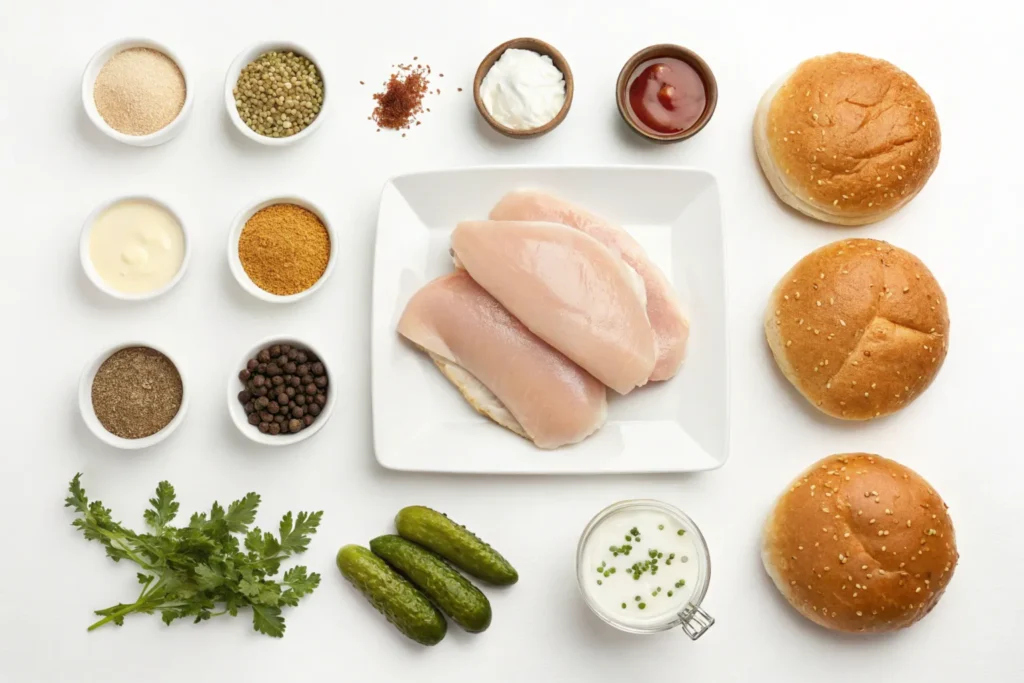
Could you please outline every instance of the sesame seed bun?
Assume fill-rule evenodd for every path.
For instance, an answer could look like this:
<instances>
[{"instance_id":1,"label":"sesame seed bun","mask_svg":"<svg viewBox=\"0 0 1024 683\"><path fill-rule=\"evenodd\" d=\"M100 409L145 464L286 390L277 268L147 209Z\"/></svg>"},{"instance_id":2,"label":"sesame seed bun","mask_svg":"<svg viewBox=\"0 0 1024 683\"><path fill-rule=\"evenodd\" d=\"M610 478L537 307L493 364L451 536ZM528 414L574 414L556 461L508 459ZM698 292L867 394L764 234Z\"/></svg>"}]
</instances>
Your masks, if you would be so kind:
<instances>
[{"instance_id":1,"label":"sesame seed bun","mask_svg":"<svg viewBox=\"0 0 1024 683\"><path fill-rule=\"evenodd\" d=\"M755 116L754 137L758 160L774 191L784 203L817 220L843 225L861 225L884 219L907 204L924 186L937 165L941 146L939 124L932 100L914 79L888 62L856 54L836 53L806 60L770 88L761 99Z\"/></svg>"},{"instance_id":2,"label":"sesame seed bun","mask_svg":"<svg viewBox=\"0 0 1024 683\"><path fill-rule=\"evenodd\" d=\"M930 385L944 362L948 348L949 319L944 292L926 266L910 253L882 241L866 239L841 240L819 248L802 259L777 283L765 312L765 336L781 371L811 404L830 416L851 420L865 420L894 413L908 405Z\"/></svg>"},{"instance_id":3,"label":"sesame seed bun","mask_svg":"<svg viewBox=\"0 0 1024 683\"><path fill-rule=\"evenodd\" d=\"M827 629L848 632L888 632L912 625L933 610L953 575L958 559L954 530L943 500L922 477L907 467L876 455L846 454L824 458L800 475L778 500L764 527L762 553L764 567L783 596L804 616Z\"/></svg>"}]
</instances>

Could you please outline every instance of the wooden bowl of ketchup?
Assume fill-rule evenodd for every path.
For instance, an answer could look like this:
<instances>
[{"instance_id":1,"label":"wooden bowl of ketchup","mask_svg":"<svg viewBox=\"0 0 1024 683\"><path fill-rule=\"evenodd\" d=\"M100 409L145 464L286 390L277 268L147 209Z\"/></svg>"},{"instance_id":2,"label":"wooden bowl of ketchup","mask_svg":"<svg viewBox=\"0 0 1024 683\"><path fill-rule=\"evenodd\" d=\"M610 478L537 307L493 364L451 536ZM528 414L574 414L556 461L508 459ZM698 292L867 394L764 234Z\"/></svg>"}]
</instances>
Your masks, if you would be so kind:
<instances>
[{"instance_id":1,"label":"wooden bowl of ketchup","mask_svg":"<svg viewBox=\"0 0 1024 683\"><path fill-rule=\"evenodd\" d=\"M670 44L660 44L648 47L638 52L627 61L619 75L616 88L618 109L624 120L635 132L648 139L659 142L673 142L689 138L701 130L710 119L716 108L718 93L717 83L711 69L703 59L687 48Z\"/></svg>"}]
</instances>

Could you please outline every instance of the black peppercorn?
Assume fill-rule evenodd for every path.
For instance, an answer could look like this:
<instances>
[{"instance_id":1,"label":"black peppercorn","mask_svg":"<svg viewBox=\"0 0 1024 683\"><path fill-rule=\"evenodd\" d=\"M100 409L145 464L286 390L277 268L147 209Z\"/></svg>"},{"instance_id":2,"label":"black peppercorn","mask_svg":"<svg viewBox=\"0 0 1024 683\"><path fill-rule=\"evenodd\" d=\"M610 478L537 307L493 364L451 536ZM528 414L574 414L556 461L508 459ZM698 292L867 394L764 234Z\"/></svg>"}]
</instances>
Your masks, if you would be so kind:
<instances>
[{"instance_id":1,"label":"black peppercorn","mask_svg":"<svg viewBox=\"0 0 1024 683\"><path fill-rule=\"evenodd\" d=\"M260 374L264 374L266 371L266 365L268 365L264 362L258 364L256 372Z\"/></svg>"},{"instance_id":2,"label":"black peppercorn","mask_svg":"<svg viewBox=\"0 0 1024 683\"><path fill-rule=\"evenodd\" d=\"M244 405L250 401L252 397L250 391L244 390L238 393L238 401Z\"/></svg>"},{"instance_id":3,"label":"black peppercorn","mask_svg":"<svg viewBox=\"0 0 1024 683\"><path fill-rule=\"evenodd\" d=\"M288 400L289 396L285 393L279 393L276 398L277 402L281 405L285 405L289 402Z\"/></svg>"},{"instance_id":4,"label":"black peppercorn","mask_svg":"<svg viewBox=\"0 0 1024 683\"><path fill-rule=\"evenodd\" d=\"M299 406L295 406L291 408L291 416L295 418L303 418L305 412L303 408Z\"/></svg>"},{"instance_id":5,"label":"black peppercorn","mask_svg":"<svg viewBox=\"0 0 1024 683\"><path fill-rule=\"evenodd\" d=\"M268 392L267 386L261 386L253 390L253 395L260 397L265 397Z\"/></svg>"},{"instance_id":6,"label":"black peppercorn","mask_svg":"<svg viewBox=\"0 0 1024 683\"><path fill-rule=\"evenodd\" d=\"M306 415L303 419L303 423L306 427L311 426L314 421L314 417L310 415Z\"/></svg>"},{"instance_id":7,"label":"black peppercorn","mask_svg":"<svg viewBox=\"0 0 1024 683\"><path fill-rule=\"evenodd\" d=\"M281 344L280 349L280 353L284 355L286 355L291 351L293 347L291 345L287 344Z\"/></svg>"},{"instance_id":8,"label":"black peppercorn","mask_svg":"<svg viewBox=\"0 0 1024 683\"><path fill-rule=\"evenodd\" d=\"M293 348L288 352L287 356L290 361L296 361L299 355L299 351Z\"/></svg>"},{"instance_id":9,"label":"black peppercorn","mask_svg":"<svg viewBox=\"0 0 1024 683\"><path fill-rule=\"evenodd\" d=\"M272 414L266 411L262 411L258 413L258 415L261 421L270 422L273 418Z\"/></svg>"},{"instance_id":10,"label":"black peppercorn","mask_svg":"<svg viewBox=\"0 0 1024 683\"><path fill-rule=\"evenodd\" d=\"M260 421L260 416L254 412L248 416L248 420L249 424L254 425L258 425Z\"/></svg>"},{"instance_id":11,"label":"black peppercorn","mask_svg":"<svg viewBox=\"0 0 1024 683\"><path fill-rule=\"evenodd\" d=\"M308 414L314 417L318 417L321 412L321 408L318 404L314 403L308 407Z\"/></svg>"},{"instance_id":12,"label":"black peppercorn","mask_svg":"<svg viewBox=\"0 0 1024 683\"><path fill-rule=\"evenodd\" d=\"M288 361L283 367L285 372L289 374L296 372L298 366L294 362Z\"/></svg>"},{"instance_id":13,"label":"black peppercorn","mask_svg":"<svg viewBox=\"0 0 1024 683\"><path fill-rule=\"evenodd\" d=\"M328 380L327 376L319 376L315 378L314 384L319 388L326 388L327 384L328 384Z\"/></svg>"},{"instance_id":14,"label":"black peppercorn","mask_svg":"<svg viewBox=\"0 0 1024 683\"><path fill-rule=\"evenodd\" d=\"M271 377L282 374L280 369L276 363L271 363L267 365L266 374Z\"/></svg>"},{"instance_id":15,"label":"black peppercorn","mask_svg":"<svg viewBox=\"0 0 1024 683\"><path fill-rule=\"evenodd\" d=\"M259 431L262 433L268 433L269 431L269 423L265 422L260 422L258 426Z\"/></svg>"},{"instance_id":16,"label":"black peppercorn","mask_svg":"<svg viewBox=\"0 0 1024 683\"><path fill-rule=\"evenodd\" d=\"M250 372L256 370L259 363L255 358L248 360L246 367Z\"/></svg>"},{"instance_id":17,"label":"black peppercorn","mask_svg":"<svg viewBox=\"0 0 1024 683\"><path fill-rule=\"evenodd\" d=\"M305 393L311 396L317 394L317 386L311 382L305 386Z\"/></svg>"},{"instance_id":18,"label":"black peppercorn","mask_svg":"<svg viewBox=\"0 0 1024 683\"><path fill-rule=\"evenodd\" d=\"M269 362L271 355L270 351L264 348L257 356L257 358L260 363L265 363Z\"/></svg>"},{"instance_id":19,"label":"black peppercorn","mask_svg":"<svg viewBox=\"0 0 1024 683\"><path fill-rule=\"evenodd\" d=\"M242 369L239 374L239 379L243 382L247 381L251 377L251 372L247 369Z\"/></svg>"},{"instance_id":20,"label":"black peppercorn","mask_svg":"<svg viewBox=\"0 0 1024 683\"><path fill-rule=\"evenodd\" d=\"M325 374L325 370L324 366L322 362L317 362L312 365L311 370L314 376L320 376Z\"/></svg>"},{"instance_id":21,"label":"black peppercorn","mask_svg":"<svg viewBox=\"0 0 1024 683\"><path fill-rule=\"evenodd\" d=\"M278 387L284 384L284 379L281 375L276 375L271 378L271 383L273 387Z\"/></svg>"},{"instance_id":22,"label":"black peppercorn","mask_svg":"<svg viewBox=\"0 0 1024 683\"><path fill-rule=\"evenodd\" d=\"M310 372L310 368L309 364L304 364L297 365L296 373L302 376L307 374Z\"/></svg>"},{"instance_id":23,"label":"black peppercorn","mask_svg":"<svg viewBox=\"0 0 1024 683\"><path fill-rule=\"evenodd\" d=\"M256 375L253 379L254 386L258 388L263 386L266 382L266 378L262 375Z\"/></svg>"},{"instance_id":24,"label":"black peppercorn","mask_svg":"<svg viewBox=\"0 0 1024 683\"><path fill-rule=\"evenodd\" d=\"M275 356L279 356L281 352L281 346L276 344L270 347L268 351L270 356L274 357Z\"/></svg>"},{"instance_id":25,"label":"black peppercorn","mask_svg":"<svg viewBox=\"0 0 1024 683\"><path fill-rule=\"evenodd\" d=\"M274 416L274 421L280 424L284 423L288 420L288 416L279 413L278 415Z\"/></svg>"},{"instance_id":26,"label":"black peppercorn","mask_svg":"<svg viewBox=\"0 0 1024 683\"><path fill-rule=\"evenodd\" d=\"M280 434L281 430L280 423L274 422L269 424L268 430L270 435L276 435Z\"/></svg>"},{"instance_id":27,"label":"black peppercorn","mask_svg":"<svg viewBox=\"0 0 1024 683\"><path fill-rule=\"evenodd\" d=\"M306 403L306 397L303 393L298 393L294 397L293 403L299 406L304 406Z\"/></svg>"},{"instance_id":28,"label":"black peppercorn","mask_svg":"<svg viewBox=\"0 0 1024 683\"><path fill-rule=\"evenodd\" d=\"M285 391L285 395L289 398L295 397L296 393L294 387L288 386Z\"/></svg>"},{"instance_id":29,"label":"black peppercorn","mask_svg":"<svg viewBox=\"0 0 1024 683\"><path fill-rule=\"evenodd\" d=\"M270 401L265 395L259 397L254 403L257 409L261 410L267 407Z\"/></svg>"},{"instance_id":30,"label":"black peppercorn","mask_svg":"<svg viewBox=\"0 0 1024 683\"><path fill-rule=\"evenodd\" d=\"M307 354L305 352L299 351L296 356L295 361L300 364L303 364L307 362L308 358Z\"/></svg>"},{"instance_id":31,"label":"black peppercorn","mask_svg":"<svg viewBox=\"0 0 1024 683\"><path fill-rule=\"evenodd\" d=\"M288 428L291 433L296 433L300 431L304 426L302 421L297 419L293 419L288 422Z\"/></svg>"},{"instance_id":32,"label":"black peppercorn","mask_svg":"<svg viewBox=\"0 0 1024 683\"><path fill-rule=\"evenodd\" d=\"M299 376L295 376L293 375L290 381L291 386L294 387L300 387L302 383L301 379Z\"/></svg>"},{"instance_id":33,"label":"black peppercorn","mask_svg":"<svg viewBox=\"0 0 1024 683\"><path fill-rule=\"evenodd\" d=\"M315 398L316 403L322 408L326 403L326 394L318 394Z\"/></svg>"},{"instance_id":34,"label":"black peppercorn","mask_svg":"<svg viewBox=\"0 0 1024 683\"><path fill-rule=\"evenodd\" d=\"M271 414L277 414L280 410L280 405L275 401L271 401L267 407L267 411Z\"/></svg>"},{"instance_id":35,"label":"black peppercorn","mask_svg":"<svg viewBox=\"0 0 1024 683\"><path fill-rule=\"evenodd\" d=\"M255 411L255 407L253 401L248 402L244 404L244 409L247 415Z\"/></svg>"}]
</instances>

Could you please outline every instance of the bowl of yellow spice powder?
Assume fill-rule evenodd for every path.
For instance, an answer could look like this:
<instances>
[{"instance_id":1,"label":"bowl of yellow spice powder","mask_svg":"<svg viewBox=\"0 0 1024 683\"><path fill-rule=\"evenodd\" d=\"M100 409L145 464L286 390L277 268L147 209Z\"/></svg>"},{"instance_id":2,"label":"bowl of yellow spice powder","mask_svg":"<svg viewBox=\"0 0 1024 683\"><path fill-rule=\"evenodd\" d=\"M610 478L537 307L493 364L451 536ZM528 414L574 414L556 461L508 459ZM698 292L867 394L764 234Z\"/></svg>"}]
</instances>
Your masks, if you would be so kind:
<instances>
[{"instance_id":1,"label":"bowl of yellow spice powder","mask_svg":"<svg viewBox=\"0 0 1024 683\"><path fill-rule=\"evenodd\" d=\"M193 95L186 71L180 60L165 46L146 38L132 38L113 42L100 49L88 63L82 79L82 101L87 116L99 130L117 141L134 146L153 146L169 141L181 132L192 109Z\"/></svg>"},{"instance_id":2,"label":"bowl of yellow spice powder","mask_svg":"<svg viewBox=\"0 0 1024 683\"><path fill-rule=\"evenodd\" d=\"M322 286L332 271L336 260L335 236L323 211L310 201L300 197L284 196L262 201L241 212L236 218L229 237L228 250L229 268L242 288L259 299L275 303L293 302L310 295Z\"/></svg>"},{"instance_id":3,"label":"bowl of yellow spice powder","mask_svg":"<svg viewBox=\"0 0 1024 683\"><path fill-rule=\"evenodd\" d=\"M256 44L239 54L229 68L225 82L225 103L228 115L234 125L246 137L263 145L278 146L292 144L311 135L322 124L326 93L325 81L319 66L307 49L290 42L275 41Z\"/></svg>"}]
</instances>

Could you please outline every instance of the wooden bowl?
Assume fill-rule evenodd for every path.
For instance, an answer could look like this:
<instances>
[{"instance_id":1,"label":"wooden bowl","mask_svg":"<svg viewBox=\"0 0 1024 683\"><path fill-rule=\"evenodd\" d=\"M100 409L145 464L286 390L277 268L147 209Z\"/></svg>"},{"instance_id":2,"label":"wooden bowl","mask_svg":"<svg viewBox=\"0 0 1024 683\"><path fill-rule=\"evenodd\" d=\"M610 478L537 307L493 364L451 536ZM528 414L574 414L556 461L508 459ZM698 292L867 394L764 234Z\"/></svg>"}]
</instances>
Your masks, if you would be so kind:
<instances>
[{"instance_id":1,"label":"wooden bowl","mask_svg":"<svg viewBox=\"0 0 1024 683\"><path fill-rule=\"evenodd\" d=\"M493 129L509 137L516 138L529 138L539 136L551 131L564 120L571 106L574 90L573 76L568 63L560 52L549 44L538 39L525 37L510 40L496 47L482 60L475 74L473 90L474 100L481 115ZM488 111L481 97L480 90L482 81L491 68L507 49L514 49L530 50L551 57L555 67L563 74L565 82L565 101L559 112L552 120L541 126L530 129L519 130L507 127L496 120Z\"/></svg>"},{"instance_id":2,"label":"wooden bowl","mask_svg":"<svg viewBox=\"0 0 1024 683\"><path fill-rule=\"evenodd\" d=\"M658 44L643 49L632 56L625 64L619 74L616 86L616 98L619 111L624 121L639 135L656 142L674 142L689 138L698 133L710 120L716 108L718 96L718 86L712 70L700 56L685 47L671 44ZM641 62L662 57L672 57L685 62L695 69L704 86L706 98L705 108L701 115L690 128L673 134L659 134L642 128L634 119L629 108L627 88L631 76Z\"/></svg>"}]
</instances>

